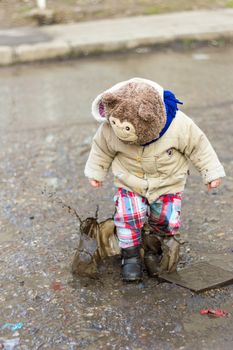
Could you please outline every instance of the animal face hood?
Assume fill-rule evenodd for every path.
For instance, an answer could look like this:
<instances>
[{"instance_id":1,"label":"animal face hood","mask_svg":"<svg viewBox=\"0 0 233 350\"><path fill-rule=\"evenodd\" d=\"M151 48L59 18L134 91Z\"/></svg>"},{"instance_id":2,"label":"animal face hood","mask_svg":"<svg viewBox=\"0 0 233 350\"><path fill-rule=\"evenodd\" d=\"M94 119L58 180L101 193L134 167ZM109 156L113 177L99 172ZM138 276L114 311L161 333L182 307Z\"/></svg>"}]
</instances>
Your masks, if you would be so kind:
<instances>
[{"instance_id":1,"label":"animal face hood","mask_svg":"<svg viewBox=\"0 0 233 350\"><path fill-rule=\"evenodd\" d=\"M159 137L160 132L164 128L166 121L166 111L163 99L164 91L160 85L152 81L139 78L134 78L127 81L121 82L115 85L101 94L97 96L92 105L92 113L96 120L110 123L116 136L123 141L129 143L133 143L142 145L146 144Z\"/></svg>"}]
</instances>

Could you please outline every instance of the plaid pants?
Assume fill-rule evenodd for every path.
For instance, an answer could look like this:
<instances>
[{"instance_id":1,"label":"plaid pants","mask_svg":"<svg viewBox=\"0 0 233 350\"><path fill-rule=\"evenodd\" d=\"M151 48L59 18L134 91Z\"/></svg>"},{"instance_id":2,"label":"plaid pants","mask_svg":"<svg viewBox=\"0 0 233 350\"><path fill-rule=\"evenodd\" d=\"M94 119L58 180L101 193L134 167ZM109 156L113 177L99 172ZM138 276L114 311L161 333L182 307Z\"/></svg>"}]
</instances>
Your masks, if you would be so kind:
<instances>
[{"instance_id":1,"label":"plaid pants","mask_svg":"<svg viewBox=\"0 0 233 350\"><path fill-rule=\"evenodd\" d=\"M118 191L114 198L116 206L116 211L114 219L120 246L122 248L127 248L141 244L141 230L148 216L148 221L154 232L163 235L175 235L180 227L180 221L181 199L182 193L180 192L173 194L166 194L159 197L156 201L149 205L148 201L143 197L137 194L118 187Z\"/></svg>"}]
</instances>

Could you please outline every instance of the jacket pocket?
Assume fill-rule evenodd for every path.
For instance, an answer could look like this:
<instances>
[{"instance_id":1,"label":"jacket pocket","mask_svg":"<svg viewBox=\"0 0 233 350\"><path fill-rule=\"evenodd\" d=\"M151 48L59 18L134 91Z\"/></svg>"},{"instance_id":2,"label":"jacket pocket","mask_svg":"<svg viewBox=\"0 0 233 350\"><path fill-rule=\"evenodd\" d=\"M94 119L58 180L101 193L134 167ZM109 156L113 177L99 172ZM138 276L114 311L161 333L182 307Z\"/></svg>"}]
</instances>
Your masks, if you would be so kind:
<instances>
[{"instance_id":1,"label":"jacket pocket","mask_svg":"<svg viewBox=\"0 0 233 350\"><path fill-rule=\"evenodd\" d=\"M173 175L174 170L177 169L179 163L182 156L182 154L174 148L170 148L155 156L155 160L157 169L159 173L167 175Z\"/></svg>"}]
</instances>

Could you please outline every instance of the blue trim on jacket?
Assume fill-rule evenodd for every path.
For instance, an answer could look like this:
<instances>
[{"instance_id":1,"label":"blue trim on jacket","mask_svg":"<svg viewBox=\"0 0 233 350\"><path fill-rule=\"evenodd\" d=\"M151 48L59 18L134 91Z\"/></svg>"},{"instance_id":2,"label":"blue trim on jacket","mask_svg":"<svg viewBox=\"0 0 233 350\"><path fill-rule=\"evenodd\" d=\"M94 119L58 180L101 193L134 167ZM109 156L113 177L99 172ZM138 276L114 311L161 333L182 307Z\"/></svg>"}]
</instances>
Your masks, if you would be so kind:
<instances>
[{"instance_id":1,"label":"blue trim on jacket","mask_svg":"<svg viewBox=\"0 0 233 350\"><path fill-rule=\"evenodd\" d=\"M149 145L157 140L162 137L169 127L176 115L176 113L178 109L177 104L184 104L178 100L172 92L168 90L164 90L164 103L166 111L166 122L164 127L161 131L159 135L160 136L155 139L154 139L143 145L141 146L145 146Z\"/></svg>"}]
</instances>

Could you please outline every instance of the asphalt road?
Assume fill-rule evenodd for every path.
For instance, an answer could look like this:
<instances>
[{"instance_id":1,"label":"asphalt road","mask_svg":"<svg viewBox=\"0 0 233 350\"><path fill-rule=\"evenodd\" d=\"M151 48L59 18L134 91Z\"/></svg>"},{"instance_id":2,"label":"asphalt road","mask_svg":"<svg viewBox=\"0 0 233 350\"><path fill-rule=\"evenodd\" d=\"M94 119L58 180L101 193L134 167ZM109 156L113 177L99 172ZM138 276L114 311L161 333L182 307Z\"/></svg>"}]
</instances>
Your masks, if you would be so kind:
<instances>
[{"instance_id":1,"label":"asphalt road","mask_svg":"<svg viewBox=\"0 0 233 350\"><path fill-rule=\"evenodd\" d=\"M128 55L120 55L40 65L18 66L0 70L0 161L0 207L0 340L6 344L10 339L17 344L14 349L26 350L43 349L55 350L96 349L214 349L232 349L233 340L232 311L233 286L197 294L172 284L160 283L145 276L145 286L123 285L120 278L119 259L115 258L104 263L98 280L73 279L69 268L79 239L78 221L58 204L59 199L74 207L83 218L94 215L98 203L100 207L99 216L101 220L112 215L114 209L112 197L115 190L109 176L103 188L99 190L91 189L83 175L83 169L90 147L91 139L97 127L90 113L91 101L99 92L117 82L136 76L152 79L174 92L184 104L182 108L206 133L217 152L225 168L227 175L218 191L211 194L206 191L196 170L191 169L183 202L183 225L181 231L182 237L187 243L183 246L181 264L186 265L196 261L208 261L233 272L233 212L232 208L233 192L233 118L233 48L226 47L196 49L184 52L151 52L145 49ZM211 318L199 314L201 308L223 308L231 314L227 317ZM13 332L4 328L4 324L21 322L23 327Z\"/></svg>"}]
</instances>

